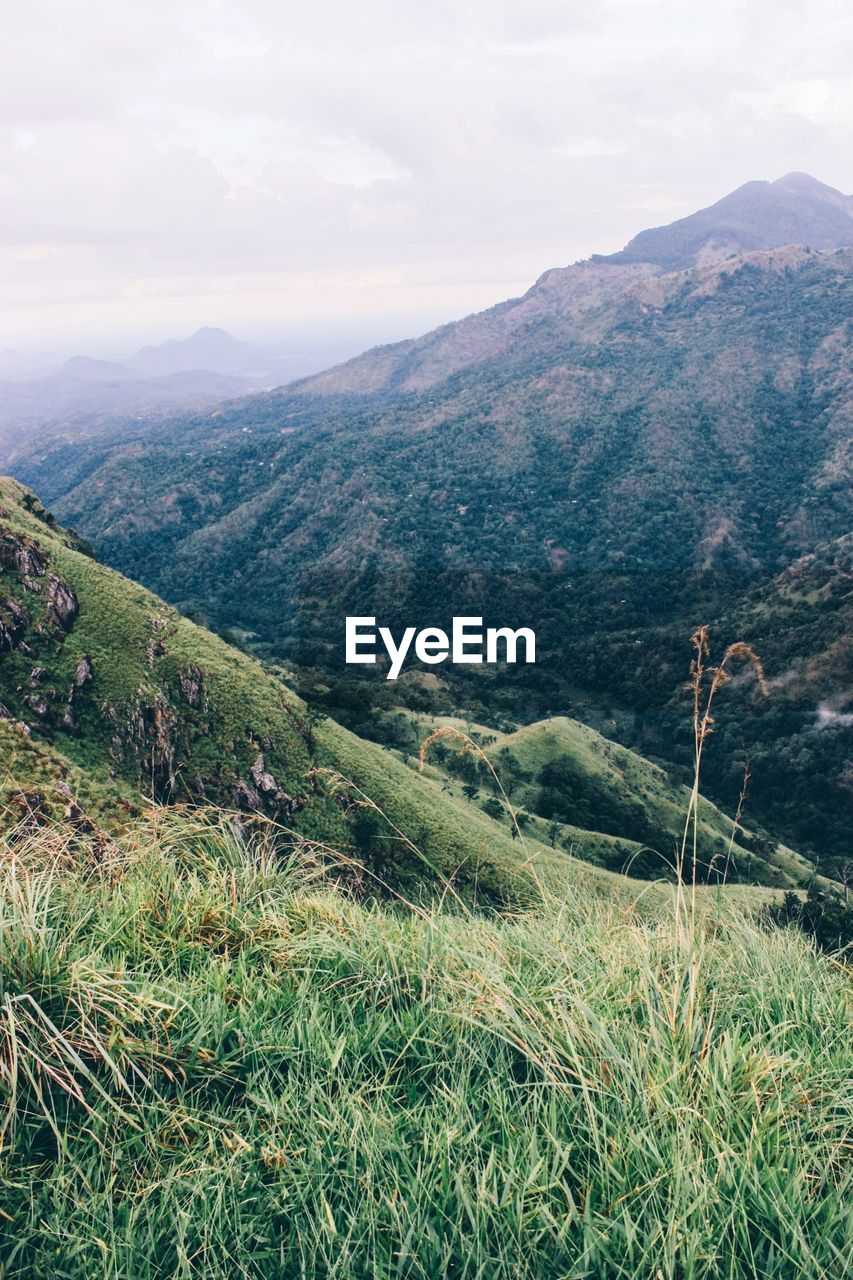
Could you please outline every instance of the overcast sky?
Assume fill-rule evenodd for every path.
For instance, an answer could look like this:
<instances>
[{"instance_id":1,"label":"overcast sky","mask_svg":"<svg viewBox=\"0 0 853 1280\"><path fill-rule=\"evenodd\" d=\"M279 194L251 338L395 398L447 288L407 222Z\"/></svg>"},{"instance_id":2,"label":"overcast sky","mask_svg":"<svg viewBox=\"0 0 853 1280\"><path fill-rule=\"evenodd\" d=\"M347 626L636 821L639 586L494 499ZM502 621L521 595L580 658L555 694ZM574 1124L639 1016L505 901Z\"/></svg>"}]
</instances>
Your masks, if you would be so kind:
<instances>
[{"instance_id":1,"label":"overcast sky","mask_svg":"<svg viewBox=\"0 0 853 1280\"><path fill-rule=\"evenodd\" d=\"M322 328L400 337L523 291L545 268L620 247L636 231L686 214L752 178L774 178L798 168L848 192L853 191L853 28L848 0L704 2L693 0L429 0L83 0L5 0L0 60L0 346L61 345L80 349L182 335L205 323L220 324L245 337Z\"/></svg>"}]
</instances>

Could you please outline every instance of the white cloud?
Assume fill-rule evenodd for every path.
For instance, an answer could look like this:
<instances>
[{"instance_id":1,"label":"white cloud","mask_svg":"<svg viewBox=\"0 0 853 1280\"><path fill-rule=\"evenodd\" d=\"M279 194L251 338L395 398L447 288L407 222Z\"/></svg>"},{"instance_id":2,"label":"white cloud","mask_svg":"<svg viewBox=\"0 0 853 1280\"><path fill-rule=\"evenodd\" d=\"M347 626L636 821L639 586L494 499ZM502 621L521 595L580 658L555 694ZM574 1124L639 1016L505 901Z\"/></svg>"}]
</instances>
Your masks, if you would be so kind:
<instances>
[{"instance_id":1,"label":"white cloud","mask_svg":"<svg viewBox=\"0 0 853 1280\"><path fill-rule=\"evenodd\" d=\"M211 0L96 0L71 8L57 0L31 0L6 17L0 69L0 340L23 345L43 332L155 325L167 331L195 323L294 323L302 312L356 317L377 310L456 315L525 285L548 266L618 247L641 227L688 212L750 178L804 169L848 191L852 186L853 105L849 85L853 30L847 4L723 0L714 7L669 0L616 0L595 6L562 0L441 0L427 8L383 0L317 0L312 4Z\"/></svg>"}]
</instances>

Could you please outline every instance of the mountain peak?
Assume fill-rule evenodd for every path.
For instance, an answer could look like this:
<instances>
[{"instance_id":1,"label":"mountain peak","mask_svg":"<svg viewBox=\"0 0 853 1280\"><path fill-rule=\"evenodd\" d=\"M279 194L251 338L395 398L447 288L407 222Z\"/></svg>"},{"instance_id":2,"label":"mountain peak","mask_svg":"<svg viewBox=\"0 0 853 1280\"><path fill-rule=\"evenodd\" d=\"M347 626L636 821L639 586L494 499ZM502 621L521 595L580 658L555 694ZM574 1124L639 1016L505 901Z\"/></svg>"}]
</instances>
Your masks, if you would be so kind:
<instances>
[{"instance_id":1,"label":"mountain peak","mask_svg":"<svg viewBox=\"0 0 853 1280\"><path fill-rule=\"evenodd\" d=\"M746 183L713 204L673 223L641 232L620 252L595 259L618 264L648 262L668 270L685 269L703 261L733 254L774 249L786 244L804 245L818 250L831 250L853 244L853 199L806 173L793 171L774 181L754 180Z\"/></svg>"},{"instance_id":2,"label":"mountain peak","mask_svg":"<svg viewBox=\"0 0 853 1280\"><path fill-rule=\"evenodd\" d=\"M840 193L804 171L792 171L779 178L769 185L790 189L796 189L805 191Z\"/></svg>"},{"instance_id":3,"label":"mountain peak","mask_svg":"<svg viewBox=\"0 0 853 1280\"><path fill-rule=\"evenodd\" d=\"M246 373L263 365L268 357L256 347L240 340L221 327L203 326L186 339L170 339L157 346L151 345L144 347L127 362L131 368L149 375L161 375L203 369L230 375Z\"/></svg>"}]
</instances>

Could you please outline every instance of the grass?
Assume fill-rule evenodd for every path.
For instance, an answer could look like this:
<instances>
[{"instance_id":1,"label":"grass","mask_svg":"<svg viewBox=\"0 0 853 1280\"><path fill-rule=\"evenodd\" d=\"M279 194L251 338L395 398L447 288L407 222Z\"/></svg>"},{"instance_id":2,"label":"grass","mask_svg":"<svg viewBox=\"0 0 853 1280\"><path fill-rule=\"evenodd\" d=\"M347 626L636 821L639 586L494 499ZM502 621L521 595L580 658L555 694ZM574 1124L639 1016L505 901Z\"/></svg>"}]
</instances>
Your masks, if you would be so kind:
<instances>
[{"instance_id":1,"label":"grass","mask_svg":"<svg viewBox=\"0 0 853 1280\"><path fill-rule=\"evenodd\" d=\"M0 720L0 830L18 827L30 807L53 822L62 819L71 801L82 810L91 822L112 831L121 830L139 813L142 806L139 796L109 777L107 769L83 770L55 750L27 735L8 720Z\"/></svg>"},{"instance_id":2,"label":"grass","mask_svg":"<svg viewBox=\"0 0 853 1280\"><path fill-rule=\"evenodd\" d=\"M549 823L535 814L541 789L539 779L543 767L560 760L570 767L575 781L625 826L640 805L657 842L652 847L660 876L674 871L683 834L685 813L690 803L690 788L672 781L659 766L569 717L559 716L526 725L508 734L481 726L470 726L461 718L413 716L413 727L423 737L434 727L474 732L484 742L483 753L496 767L514 805L530 813L529 835L547 844ZM749 853L737 838L732 842L732 818L703 796L696 801L699 830L703 849L721 848L729 853L730 871L742 868L747 879L778 887L799 886L813 874L810 864L794 851L778 844L770 854ZM560 822L561 843L569 842L582 858L594 863L631 867L633 857L648 846L621 835L592 831Z\"/></svg>"},{"instance_id":3,"label":"grass","mask_svg":"<svg viewBox=\"0 0 853 1280\"><path fill-rule=\"evenodd\" d=\"M0 893L0 1274L4 1280L304 1277L515 1280L839 1277L852 1266L849 975L793 932L765 928L738 909L704 896L688 937L665 892L629 905L582 887L560 904L547 894L527 911L475 916L450 896L442 909L355 899L338 880L336 861L296 856L273 826L240 838L222 817L164 812L125 833L109 868L62 859L43 833L4 848Z\"/></svg>"}]
</instances>

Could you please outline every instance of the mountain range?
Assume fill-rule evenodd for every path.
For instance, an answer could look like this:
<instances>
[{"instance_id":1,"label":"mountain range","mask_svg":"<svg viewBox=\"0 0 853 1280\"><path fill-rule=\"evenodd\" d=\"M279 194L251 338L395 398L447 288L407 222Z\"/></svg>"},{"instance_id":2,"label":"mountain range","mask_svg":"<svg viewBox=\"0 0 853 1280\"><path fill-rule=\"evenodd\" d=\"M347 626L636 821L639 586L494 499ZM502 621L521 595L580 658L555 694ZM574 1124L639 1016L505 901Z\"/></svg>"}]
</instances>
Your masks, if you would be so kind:
<instances>
[{"instance_id":1,"label":"mountain range","mask_svg":"<svg viewBox=\"0 0 853 1280\"><path fill-rule=\"evenodd\" d=\"M467 728L484 743L479 766L460 746L461 723L423 769L416 755L361 740L307 706L277 673L189 621L152 594L96 562L78 536L59 526L31 492L11 480L0 480L0 737L5 761L0 783L0 825L24 830L58 822L73 834L109 841L153 805L220 805L254 819L283 821L306 845L313 840L355 851L375 873L408 890L451 874L458 892L474 888L484 899L510 899L525 891L519 863L532 858L539 873L557 882L587 866L598 869L589 882L619 892L629 890L622 870L670 878L689 794L664 771L573 720L560 719L497 736ZM712 804L700 802L703 874L727 867L729 879L781 887L799 884L810 864L791 849L739 828ZM527 831L524 844L516 848L510 812L491 786L487 751L504 772ZM554 776L575 793L578 803L553 802ZM414 737L438 727L410 723Z\"/></svg>"},{"instance_id":2,"label":"mountain range","mask_svg":"<svg viewBox=\"0 0 853 1280\"><path fill-rule=\"evenodd\" d=\"M106 424L96 435L34 439L6 455L6 465L88 538L106 561L269 661L295 663L302 692L363 736L382 737L391 706L388 688L341 668L339 656L343 613L380 613L390 623L440 620L459 601L499 623L536 625L541 655L534 671L444 673L438 682L400 681L393 695L408 713L448 714L462 707L487 725L571 712L671 767L688 770L692 751L683 685L693 628L712 621L718 641L751 640L767 663L770 698L745 673L728 692L730 713L709 753L708 776L714 798L734 809L744 774L733 755L751 759L751 803L766 828L820 861L844 856L850 817L850 577L853 264L851 198L797 173L773 183L751 183L688 219L640 234L619 254L549 270L523 296L413 340L380 348L302 382L181 417Z\"/></svg>"},{"instance_id":3,"label":"mountain range","mask_svg":"<svg viewBox=\"0 0 853 1280\"><path fill-rule=\"evenodd\" d=\"M84 438L135 420L151 420L183 411L194 411L216 403L294 380L325 365L327 358L319 353L295 351L291 353L240 341L221 328L203 327L186 339L148 345L121 361L78 354L60 363L45 356L32 360L13 350L0 353L0 453L24 446L31 439Z\"/></svg>"}]
</instances>

